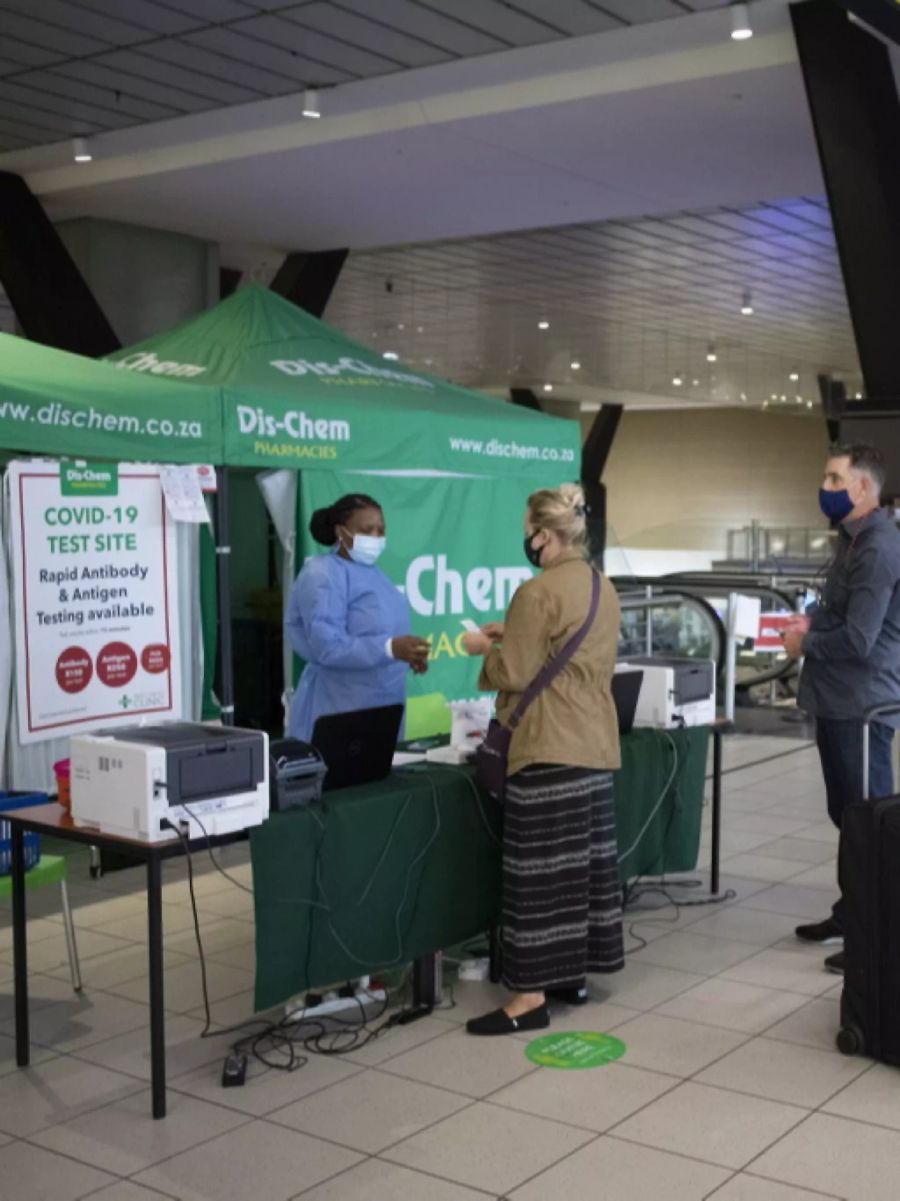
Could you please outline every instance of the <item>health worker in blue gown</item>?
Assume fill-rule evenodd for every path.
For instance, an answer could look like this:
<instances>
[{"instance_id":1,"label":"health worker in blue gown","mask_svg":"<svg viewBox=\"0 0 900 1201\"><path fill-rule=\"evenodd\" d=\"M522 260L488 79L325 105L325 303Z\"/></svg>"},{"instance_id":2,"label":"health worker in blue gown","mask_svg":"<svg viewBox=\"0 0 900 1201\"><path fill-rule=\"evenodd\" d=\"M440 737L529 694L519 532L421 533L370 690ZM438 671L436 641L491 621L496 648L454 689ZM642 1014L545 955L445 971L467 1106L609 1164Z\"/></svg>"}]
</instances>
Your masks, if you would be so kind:
<instances>
[{"instance_id":1,"label":"health worker in blue gown","mask_svg":"<svg viewBox=\"0 0 900 1201\"><path fill-rule=\"evenodd\" d=\"M386 546L384 514L378 502L363 494L350 494L312 515L309 528L314 539L332 552L311 558L300 571L291 592L284 624L285 635L294 651L306 663L291 704L288 734L292 737L309 742L318 717L405 702L406 672L425 673L429 643L410 634L409 606L404 596L375 564Z\"/></svg>"}]
</instances>

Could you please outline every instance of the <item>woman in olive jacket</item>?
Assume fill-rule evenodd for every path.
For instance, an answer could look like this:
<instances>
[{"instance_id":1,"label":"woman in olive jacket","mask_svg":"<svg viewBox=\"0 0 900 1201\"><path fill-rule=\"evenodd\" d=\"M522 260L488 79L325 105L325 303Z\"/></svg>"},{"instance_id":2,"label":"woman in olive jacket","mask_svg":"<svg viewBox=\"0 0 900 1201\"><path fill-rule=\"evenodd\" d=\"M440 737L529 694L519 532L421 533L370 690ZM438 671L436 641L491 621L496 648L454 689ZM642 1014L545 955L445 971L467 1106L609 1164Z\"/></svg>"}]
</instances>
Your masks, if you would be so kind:
<instances>
[{"instance_id":1,"label":"woman in olive jacket","mask_svg":"<svg viewBox=\"0 0 900 1201\"><path fill-rule=\"evenodd\" d=\"M613 587L602 576L599 604L590 629L568 663L528 707L511 740L504 812L502 931L503 981L515 994L505 1007L466 1023L469 1033L489 1036L543 1028L549 1024L547 998L578 1004L587 1001L586 973L619 971L624 964L621 910L611 772L620 765L618 723L611 692L619 628L619 604ZM485 656L478 687L497 692L497 718L505 724L520 697L545 664L580 630L590 611L593 569L585 558L586 529L584 497L580 487L569 485L530 495L525 516L525 554L541 573L517 589L503 623L493 623L464 638L467 653Z\"/></svg>"}]
</instances>

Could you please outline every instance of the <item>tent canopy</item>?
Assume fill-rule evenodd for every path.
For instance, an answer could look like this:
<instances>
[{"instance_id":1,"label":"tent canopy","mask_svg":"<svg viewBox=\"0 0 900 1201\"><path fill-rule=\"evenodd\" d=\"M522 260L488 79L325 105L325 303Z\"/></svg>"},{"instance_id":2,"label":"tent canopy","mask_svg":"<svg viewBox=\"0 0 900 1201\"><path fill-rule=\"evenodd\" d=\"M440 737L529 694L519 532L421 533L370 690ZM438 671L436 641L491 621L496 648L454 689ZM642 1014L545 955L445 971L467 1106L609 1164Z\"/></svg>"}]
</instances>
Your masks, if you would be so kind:
<instances>
[{"instance_id":1,"label":"tent canopy","mask_svg":"<svg viewBox=\"0 0 900 1201\"><path fill-rule=\"evenodd\" d=\"M262 286L249 285L208 311L174 329L109 356L132 376L154 375L179 387L183 381L198 386L218 385L222 388L225 461L236 465L375 471L435 472L482 476L532 474L537 463L563 479L578 475L579 424L513 406L408 369L356 343Z\"/></svg>"},{"instance_id":2,"label":"tent canopy","mask_svg":"<svg viewBox=\"0 0 900 1201\"><path fill-rule=\"evenodd\" d=\"M174 380L141 376L117 370L111 365L37 344L15 336L0 334L0 446L5 450L54 456L64 455L165 462L214 463L222 462L221 389L205 386L189 392Z\"/></svg>"}]
</instances>

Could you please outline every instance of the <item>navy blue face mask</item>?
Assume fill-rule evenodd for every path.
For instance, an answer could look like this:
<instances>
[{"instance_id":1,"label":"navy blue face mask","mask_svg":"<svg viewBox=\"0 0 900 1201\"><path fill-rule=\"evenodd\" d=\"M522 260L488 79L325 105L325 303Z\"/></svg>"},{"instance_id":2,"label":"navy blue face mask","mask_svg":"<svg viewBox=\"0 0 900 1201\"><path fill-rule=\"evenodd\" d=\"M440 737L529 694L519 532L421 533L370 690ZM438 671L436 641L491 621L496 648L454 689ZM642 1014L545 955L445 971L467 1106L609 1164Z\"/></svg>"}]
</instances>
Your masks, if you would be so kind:
<instances>
[{"instance_id":1,"label":"navy blue face mask","mask_svg":"<svg viewBox=\"0 0 900 1201\"><path fill-rule=\"evenodd\" d=\"M833 491L833 490L819 489L819 502L822 512L829 520L833 528L839 525L852 511L855 506L846 489Z\"/></svg>"}]
</instances>

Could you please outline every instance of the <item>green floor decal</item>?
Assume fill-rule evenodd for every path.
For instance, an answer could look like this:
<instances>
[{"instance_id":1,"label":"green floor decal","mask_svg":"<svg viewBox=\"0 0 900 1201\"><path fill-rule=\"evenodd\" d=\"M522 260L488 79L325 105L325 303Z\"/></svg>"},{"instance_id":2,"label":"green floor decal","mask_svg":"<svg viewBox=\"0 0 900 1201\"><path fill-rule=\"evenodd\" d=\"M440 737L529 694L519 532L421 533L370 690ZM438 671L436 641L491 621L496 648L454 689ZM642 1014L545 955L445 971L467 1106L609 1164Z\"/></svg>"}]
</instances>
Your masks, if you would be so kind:
<instances>
[{"instance_id":1,"label":"green floor decal","mask_svg":"<svg viewBox=\"0 0 900 1201\"><path fill-rule=\"evenodd\" d=\"M595 1032L561 1032L540 1037L528 1043L525 1049L526 1058L540 1066L564 1069L584 1069L598 1067L621 1058L626 1052L626 1045L618 1039L606 1034Z\"/></svg>"}]
</instances>

